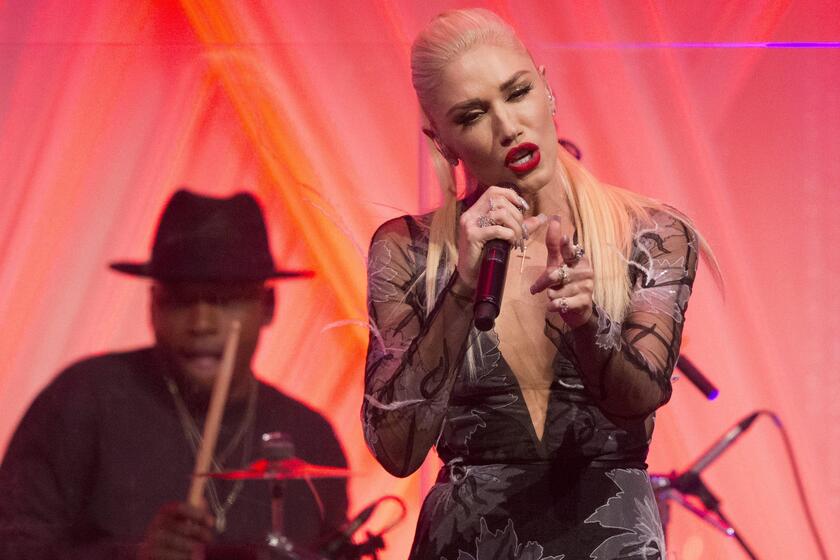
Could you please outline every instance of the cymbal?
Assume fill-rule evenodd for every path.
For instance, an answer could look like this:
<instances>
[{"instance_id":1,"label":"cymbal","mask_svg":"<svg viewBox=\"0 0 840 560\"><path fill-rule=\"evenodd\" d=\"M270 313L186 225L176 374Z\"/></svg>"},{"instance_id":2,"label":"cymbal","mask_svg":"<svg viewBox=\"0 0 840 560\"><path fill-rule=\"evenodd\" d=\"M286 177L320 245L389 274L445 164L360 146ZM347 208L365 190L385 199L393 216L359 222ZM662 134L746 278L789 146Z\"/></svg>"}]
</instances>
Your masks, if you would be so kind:
<instances>
[{"instance_id":1,"label":"cymbal","mask_svg":"<svg viewBox=\"0 0 840 560\"><path fill-rule=\"evenodd\" d=\"M310 464L300 458L292 457L287 459L271 460L262 458L255 461L245 468L241 469L207 473L198 473L193 476L199 477L203 476L217 479L234 480L289 480L319 478L348 478L352 473L346 468Z\"/></svg>"}]
</instances>

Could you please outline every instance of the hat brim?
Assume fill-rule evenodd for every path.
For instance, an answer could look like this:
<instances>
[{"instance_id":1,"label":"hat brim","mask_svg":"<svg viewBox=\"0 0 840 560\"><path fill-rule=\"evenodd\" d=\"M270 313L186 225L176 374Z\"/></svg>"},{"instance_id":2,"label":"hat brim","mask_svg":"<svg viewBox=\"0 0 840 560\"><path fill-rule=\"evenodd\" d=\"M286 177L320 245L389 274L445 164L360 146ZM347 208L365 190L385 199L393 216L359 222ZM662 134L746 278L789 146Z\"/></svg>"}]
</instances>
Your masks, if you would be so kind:
<instances>
[{"instance_id":1,"label":"hat brim","mask_svg":"<svg viewBox=\"0 0 840 560\"><path fill-rule=\"evenodd\" d=\"M257 274L248 274L246 270L241 274L233 275L201 276L184 273L161 274L152 270L149 263L131 262L113 262L108 265L113 270L128 275L167 281L193 281L224 282L251 281L261 281L273 279L281 279L310 278L314 277L314 272L309 270L274 270Z\"/></svg>"}]
</instances>

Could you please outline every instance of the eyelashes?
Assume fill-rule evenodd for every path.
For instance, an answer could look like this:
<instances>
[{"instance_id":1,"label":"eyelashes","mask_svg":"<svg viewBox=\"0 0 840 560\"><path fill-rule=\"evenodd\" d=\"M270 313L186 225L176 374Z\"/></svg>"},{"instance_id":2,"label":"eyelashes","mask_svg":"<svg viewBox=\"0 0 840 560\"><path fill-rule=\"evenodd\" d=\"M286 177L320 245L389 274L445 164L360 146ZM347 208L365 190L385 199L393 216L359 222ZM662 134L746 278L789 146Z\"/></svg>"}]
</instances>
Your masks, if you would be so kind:
<instances>
[{"instance_id":1,"label":"eyelashes","mask_svg":"<svg viewBox=\"0 0 840 560\"><path fill-rule=\"evenodd\" d=\"M470 112L459 116L455 118L455 123L462 126L467 127L475 123L478 119L482 113L478 111L470 111Z\"/></svg>"},{"instance_id":2,"label":"eyelashes","mask_svg":"<svg viewBox=\"0 0 840 560\"><path fill-rule=\"evenodd\" d=\"M514 89L508 98L509 101L523 97L533 90L533 82L529 82Z\"/></svg>"},{"instance_id":3,"label":"eyelashes","mask_svg":"<svg viewBox=\"0 0 840 560\"><path fill-rule=\"evenodd\" d=\"M476 123L487 111L487 106L480 109L472 109L455 117L454 122L462 127L467 128ZM526 97L533 89L533 82L527 82L527 83L516 86L506 98L506 102L516 102Z\"/></svg>"}]
</instances>

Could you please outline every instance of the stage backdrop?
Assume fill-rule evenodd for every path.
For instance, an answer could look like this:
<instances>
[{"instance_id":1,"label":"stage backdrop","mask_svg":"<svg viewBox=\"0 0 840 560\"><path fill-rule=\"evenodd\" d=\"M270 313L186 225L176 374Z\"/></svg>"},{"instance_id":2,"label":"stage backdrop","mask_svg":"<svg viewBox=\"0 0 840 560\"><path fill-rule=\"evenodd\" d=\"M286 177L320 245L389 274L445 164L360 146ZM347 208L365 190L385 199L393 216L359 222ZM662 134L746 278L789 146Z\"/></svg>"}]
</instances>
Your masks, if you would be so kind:
<instances>
[{"instance_id":1,"label":"stage backdrop","mask_svg":"<svg viewBox=\"0 0 840 560\"><path fill-rule=\"evenodd\" d=\"M5 0L0 5L0 453L32 398L69 361L105 350L149 343L146 283L111 273L105 266L114 259L145 259L159 210L175 188L184 184L216 196L251 190L264 200L275 253L282 265L315 269L316 279L280 284L278 317L259 350L257 369L264 379L327 413L342 440L356 477L351 482L353 511L384 493L398 494L409 503L410 518L387 537L386 559L405 558L422 493L435 473L433 463L404 481L392 478L375 464L364 445L358 420L366 343L365 256L370 235L379 223L402 213L429 210L437 198L428 174L408 68L409 40L436 12L463 4L452 1L157 1ZM756 408L776 411L790 433L810 501L833 558L839 558L840 478L840 251L840 48L840 19L835 1L507 1L475 2L498 11L518 28L554 87L563 135L579 144L586 164L603 179L668 201L693 216L720 258L726 281L725 296L702 268L690 307L683 351L721 387L721 397L709 403L685 380L677 381L673 400L659 415L650 463L656 473L683 469L731 424ZM778 430L763 417L742 440L704 473L705 479L761 558L817 558ZM743 559L735 543L677 507L669 524L671 559ZM374 526L385 525L393 510L377 515Z\"/></svg>"}]
</instances>

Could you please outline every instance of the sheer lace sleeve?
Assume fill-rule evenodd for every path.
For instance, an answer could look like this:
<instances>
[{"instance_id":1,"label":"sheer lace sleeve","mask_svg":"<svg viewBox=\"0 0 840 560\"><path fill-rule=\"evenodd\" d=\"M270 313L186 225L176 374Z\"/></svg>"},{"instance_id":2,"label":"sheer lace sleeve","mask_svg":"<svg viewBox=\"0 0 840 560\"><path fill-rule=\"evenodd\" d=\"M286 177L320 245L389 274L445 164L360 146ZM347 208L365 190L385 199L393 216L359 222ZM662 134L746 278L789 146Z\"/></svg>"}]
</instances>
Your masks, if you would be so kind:
<instances>
[{"instance_id":1,"label":"sheer lace sleeve","mask_svg":"<svg viewBox=\"0 0 840 560\"><path fill-rule=\"evenodd\" d=\"M560 350L571 357L581 375L586 388L606 415L617 420L643 418L668 401L671 395L670 377L678 356L685 313L696 271L698 254L695 234L683 223L665 212L657 212L652 215L654 224L639 229L635 235L631 258L628 263L632 289L628 312L622 323L614 322L603 309L596 305L590 323L566 332L549 317L545 331Z\"/></svg>"},{"instance_id":2,"label":"sheer lace sleeve","mask_svg":"<svg viewBox=\"0 0 840 560\"><path fill-rule=\"evenodd\" d=\"M427 250L427 230L413 218L402 218L385 223L375 234L370 247L368 266L368 304L370 335L365 374L365 394L362 410L362 420L367 444L380 463L395 476L407 476L419 467L439 435L453 385L464 354L472 324L472 299L453 292L452 286L458 274L452 276L440 292L432 312L427 315L425 303L425 258Z\"/></svg>"}]
</instances>

